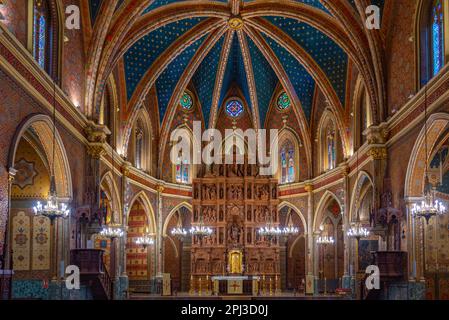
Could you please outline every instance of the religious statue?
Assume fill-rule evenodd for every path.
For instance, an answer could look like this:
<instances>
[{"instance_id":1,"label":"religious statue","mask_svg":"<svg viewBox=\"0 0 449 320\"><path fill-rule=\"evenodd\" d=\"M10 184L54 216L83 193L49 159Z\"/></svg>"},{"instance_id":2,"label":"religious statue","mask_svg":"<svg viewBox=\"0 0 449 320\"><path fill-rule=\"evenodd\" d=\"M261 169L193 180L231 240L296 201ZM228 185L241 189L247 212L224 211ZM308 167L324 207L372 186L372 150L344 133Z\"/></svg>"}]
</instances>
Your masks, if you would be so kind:
<instances>
[{"instance_id":1,"label":"religious statue","mask_svg":"<svg viewBox=\"0 0 449 320\"><path fill-rule=\"evenodd\" d=\"M240 235L241 231L239 226L238 226L236 222L234 222L231 227L230 230L230 237L231 243L236 244L240 243Z\"/></svg>"}]
</instances>

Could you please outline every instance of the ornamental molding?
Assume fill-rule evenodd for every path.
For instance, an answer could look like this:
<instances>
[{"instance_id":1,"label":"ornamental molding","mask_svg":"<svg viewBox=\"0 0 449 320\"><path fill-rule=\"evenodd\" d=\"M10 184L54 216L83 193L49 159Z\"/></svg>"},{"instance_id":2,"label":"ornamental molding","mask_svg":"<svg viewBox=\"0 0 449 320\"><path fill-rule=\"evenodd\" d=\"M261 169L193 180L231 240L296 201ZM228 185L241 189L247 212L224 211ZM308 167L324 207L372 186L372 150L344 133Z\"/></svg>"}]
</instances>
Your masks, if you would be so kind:
<instances>
[{"instance_id":1,"label":"ornamental molding","mask_svg":"<svg viewBox=\"0 0 449 320\"><path fill-rule=\"evenodd\" d=\"M375 146L368 150L367 155L373 159L374 160L386 160L388 157L388 152L386 147L384 146Z\"/></svg>"}]
</instances>

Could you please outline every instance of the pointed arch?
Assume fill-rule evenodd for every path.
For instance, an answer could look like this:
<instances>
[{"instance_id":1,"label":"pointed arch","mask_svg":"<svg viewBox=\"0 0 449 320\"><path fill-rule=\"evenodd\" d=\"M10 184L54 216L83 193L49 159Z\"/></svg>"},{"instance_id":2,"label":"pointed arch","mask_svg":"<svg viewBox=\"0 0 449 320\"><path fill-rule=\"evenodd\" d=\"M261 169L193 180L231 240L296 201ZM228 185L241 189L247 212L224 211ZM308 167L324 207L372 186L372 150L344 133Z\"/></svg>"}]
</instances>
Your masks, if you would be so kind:
<instances>
[{"instance_id":1,"label":"pointed arch","mask_svg":"<svg viewBox=\"0 0 449 320\"><path fill-rule=\"evenodd\" d=\"M342 213L344 207L339 198L332 192L328 190L326 190L326 191L321 198L319 202L317 207L316 214L314 215L312 227L313 232L315 232L319 230L319 226L321 223L322 218L324 217L324 213L327 207L327 206L331 200L335 200L338 204L340 208L340 209Z\"/></svg>"},{"instance_id":2,"label":"pointed arch","mask_svg":"<svg viewBox=\"0 0 449 320\"><path fill-rule=\"evenodd\" d=\"M417 7L415 19L415 28L414 26L416 52L415 56L416 76L416 90L418 90L439 73L447 61L449 43L445 43L447 38L447 24L448 19L446 6L448 5L447 1L437 0L419 0Z\"/></svg>"},{"instance_id":3,"label":"pointed arch","mask_svg":"<svg viewBox=\"0 0 449 320\"><path fill-rule=\"evenodd\" d=\"M337 126L335 116L330 109L326 109L323 113L319 122L317 131L316 135L318 140L318 150L319 168L319 172L323 172L335 169L341 159L339 159L339 150L342 146L342 142L339 138Z\"/></svg>"},{"instance_id":4,"label":"pointed arch","mask_svg":"<svg viewBox=\"0 0 449 320\"><path fill-rule=\"evenodd\" d=\"M153 158L152 151L152 145L153 133L150 116L145 108L141 107L138 112L132 127L132 131L130 139L130 145L128 145L128 151L127 149L128 158L133 164L136 168L151 173L152 163Z\"/></svg>"},{"instance_id":5,"label":"pointed arch","mask_svg":"<svg viewBox=\"0 0 449 320\"><path fill-rule=\"evenodd\" d=\"M276 177L281 184L285 184L298 182L300 177L299 173L301 169L299 165L300 139L298 135L294 130L289 127L285 127L280 130L278 141L279 141L279 168Z\"/></svg>"},{"instance_id":6,"label":"pointed arch","mask_svg":"<svg viewBox=\"0 0 449 320\"><path fill-rule=\"evenodd\" d=\"M156 234L157 232L157 227L155 214L153 208L149 199L147 195L144 191L141 191L135 195L134 196L129 203L127 211L125 217L126 215L126 222L128 222L128 219L133 206L136 201L140 201L140 202L143 206L146 214L148 227L151 234Z\"/></svg>"},{"instance_id":7,"label":"pointed arch","mask_svg":"<svg viewBox=\"0 0 449 320\"><path fill-rule=\"evenodd\" d=\"M360 75L357 79L354 91L354 95L352 108L353 118L352 130L353 130L352 140L353 150L354 151L361 147L365 143L365 138L364 134L366 129L370 127L373 123L373 115L369 99L369 95L367 91L362 77Z\"/></svg>"},{"instance_id":8,"label":"pointed arch","mask_svg":"<svg viewBox=\"0 0 449 320\"><path fill-rule=\"evenodd\" d=\"M162 237L168 237L169 239L167 232L168 225L170 221L174 214L184 207L185 208L191 213L193 213L193 208L191 204L187 202L184 201L173 208L170 212L165 219L163 226L162 233Z\"/></svg>"},{"instance_id":9,"label":"pointed arch","mask_svg":"<svg viewBox=\"0 0 449 320\"><path fill-rule=\"evenodd\" d=\"M9 152L8 167L10 168L14 168L17 149L21 139L27 131L32 130L41 144L48 160L49 167L52 167L52 163L53 133L53 121L49 116L41 114L33 114L23 120L17 129L11 144ZM70 167L65 147L58 129L55 127L55 138L56 138L54 171L56 187L56 190L62 201L70 201L73 197L73 187Z\"/></svg>"},{"instance_id":10,"label":"pointed arch","mask_svg":"<svg viewBox=\"0 0 449 320\"><path fill-rule=\"evenodd\" d=\"M365 171L360 171L355 182L351 195L349 215L349 222L355 221L355 215L361 206L356 207L356 200L359 201L364 199L360 198L365 195L369 188L372 188L372 203L374 203L374 199L376 190L374 182L370 174Z\"/></svg>"},{"instance_id":11,"label":"pointed arch","mask_svg":"<svg viewBox=\"0 0 449 320\"><path fill-rule=\"evenodd\" d=\"M63 29L63 19L61 2L57 0L28 0L28 34L27 45L28 49L40 67L49 74L52 79L59 79L62 54L63 46L62 47Z\"/></svg>"},{"instance_id":12,"label":"pointed arch","mask_svg":"<svg viewBox=\"0 0 449 320\"><path fill-rule=\"evenodd\" d=\"M304 229L304 233L306 234L308 229L306 220L302 212L298 207L291 203L286 201L283 202L278 205L278 212L280 212L283 208L287 207L294 211L299 217L303 225Z\"/></svg>"},{"instance_id":13,"label":"pointed arch","mask_svg":"<svg viewBox=\"0 0 449 320\"><path fill-rule=\"evenodd\" d=\"M421 130L414 145L408 165L405 179L404 198L420 197L424 189L424 178L425 170L424 165L426 157L429 158L436 142L443 132L446 130L449 123L449 113L436 113L431 115L427 121L427 128L428 154L425 156L425 148L424 148L426 132L424 126Z\"/></svg>"},{"instance_id":14,"label":"pointed arch","mask_svg":"<svg viewBox=\"0 0 449 320\"><path fill-rule=\"evenodd\" d=\"M111 171L107 171L102 177L100 181L100 191L102 187L108 197L109 196L111 201L113 199L114 201L112 210L113 210L112 222L115 223L122 224L123 221L122 208L120 200L120 193L118 189L117 185L114 179L114 176Z\"/></svg>"}]
</instances>

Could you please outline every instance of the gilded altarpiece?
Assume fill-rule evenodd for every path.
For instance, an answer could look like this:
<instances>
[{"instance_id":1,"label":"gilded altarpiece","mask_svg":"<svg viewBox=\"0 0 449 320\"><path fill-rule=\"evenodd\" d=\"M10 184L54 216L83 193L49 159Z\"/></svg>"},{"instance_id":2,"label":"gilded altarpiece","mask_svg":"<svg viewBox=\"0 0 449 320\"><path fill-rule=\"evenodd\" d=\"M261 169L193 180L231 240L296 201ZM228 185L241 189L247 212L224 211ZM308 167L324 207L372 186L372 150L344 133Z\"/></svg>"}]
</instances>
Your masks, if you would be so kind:
<instances>
[{"instance_id":1,"label":"gilded altarpiece","mask_svg":"<svg viewBox=\"0 0 449 320\"><path fill-rule=\"evenodd\" d=\"M193 181L193 206L192 225L198 225L202 218L204 225L211 227L213 231L212 235L204 238L192 237L191 268L193 276L238 275L255 275L280 276L280 247L277 239L269 239L257 233L260 228L271 222L275 226L279 225L278 204L278 180L273 178L259 175L259 168L255 165L241 164L231 165L213 165Z\"/></svg>"}]
</instances>

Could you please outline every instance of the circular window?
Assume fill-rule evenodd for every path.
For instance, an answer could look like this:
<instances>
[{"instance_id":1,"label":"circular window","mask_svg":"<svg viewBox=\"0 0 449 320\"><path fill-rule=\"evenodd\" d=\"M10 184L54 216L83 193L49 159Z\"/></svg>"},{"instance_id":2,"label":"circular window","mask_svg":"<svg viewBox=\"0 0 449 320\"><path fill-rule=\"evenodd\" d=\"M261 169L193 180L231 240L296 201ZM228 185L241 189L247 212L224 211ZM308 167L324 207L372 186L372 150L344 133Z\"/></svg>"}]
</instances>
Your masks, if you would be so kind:
<instances>
[{"instance_id":1,"label":"circular window","mask_svg":"<svg viewBox=\"0 0 449 320\"><path fill-rule=\"evenodd\" d=\"M288 109L291 105L291 102L289 96L287 95L288 94L284 92L280 94L277 101L277 106L279 110L284 110Z\"/></svg>"},{"instance_id":2,"label":"circular window","mask_svg":"<svg viewBox=\"0 0 449 320\"><path fill-rule=\"evenodd\" d=\"M226 112L230 117L235 118L239 117L243 112L244 109L243 106L240 101L236 100L232 100L228 102L226 106Z\"/></svg>"},{"instance_id":3,"label":"circular window","mask_svg":"<svg viewBox=\"0 0 449 320\"><path fill-rule=\"evenodd\" d=\"M192 109L193 104L193 100L190 94L186 92L185 91L180 100L180 104L183 109L188 110Z\"/></svg>"}]
</instances>

